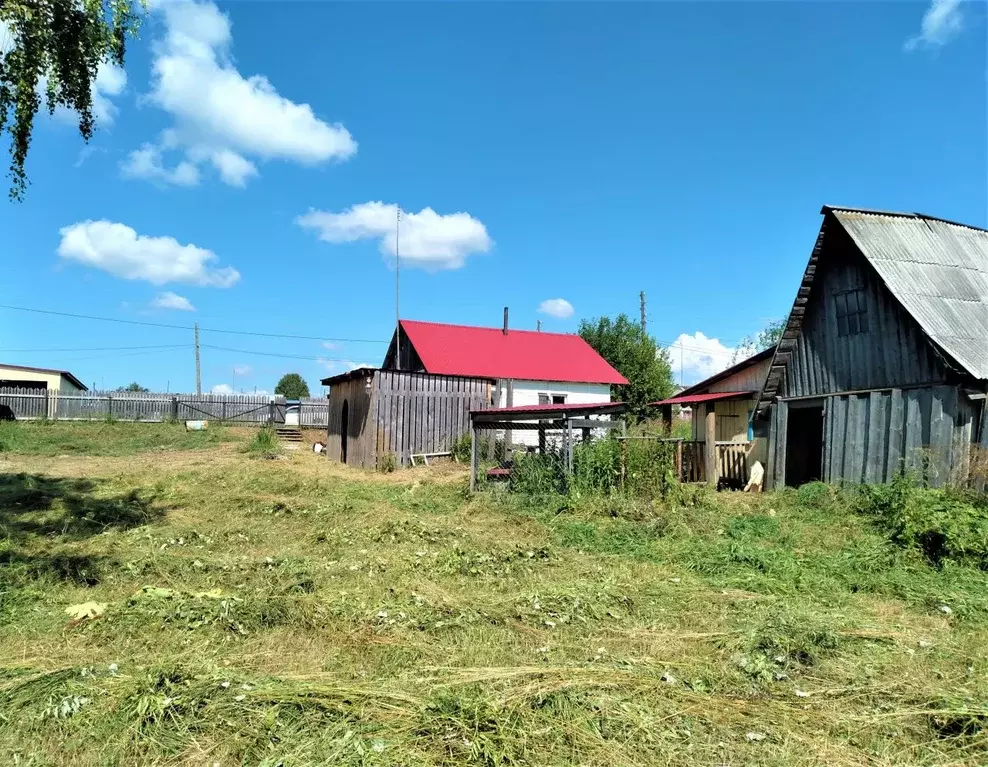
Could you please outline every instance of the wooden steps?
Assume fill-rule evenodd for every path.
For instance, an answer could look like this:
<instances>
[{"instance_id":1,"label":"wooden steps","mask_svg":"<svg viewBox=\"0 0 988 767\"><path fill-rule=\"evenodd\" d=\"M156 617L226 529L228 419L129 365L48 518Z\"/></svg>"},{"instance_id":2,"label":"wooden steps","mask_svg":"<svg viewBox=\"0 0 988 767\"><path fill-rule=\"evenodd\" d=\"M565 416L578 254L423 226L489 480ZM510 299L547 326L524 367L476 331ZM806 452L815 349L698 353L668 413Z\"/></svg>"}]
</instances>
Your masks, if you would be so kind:
<instances>
[{"instance_id":1,"label":"wooden steps","mask_svg":"<svg viewBox=\"0 0 988 767\"><path fill-rule=\"evenodd\" d=\"M296 428L275 428L276 435L281 442L287 446L299 446L302 442L302 437L301 430Z\"/></svg>"}]
</instances>

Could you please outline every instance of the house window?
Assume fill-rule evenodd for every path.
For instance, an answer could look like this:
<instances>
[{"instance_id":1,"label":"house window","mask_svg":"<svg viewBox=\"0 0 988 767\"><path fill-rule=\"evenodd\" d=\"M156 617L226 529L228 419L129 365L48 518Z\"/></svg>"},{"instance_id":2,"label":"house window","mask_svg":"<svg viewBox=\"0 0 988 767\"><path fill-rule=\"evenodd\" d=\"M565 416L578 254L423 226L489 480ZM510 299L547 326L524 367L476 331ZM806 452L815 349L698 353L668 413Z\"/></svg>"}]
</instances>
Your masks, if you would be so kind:
<instances>
[{"instance_id":1,"label":"house window","mask_svg":"<svg viewBox=\"0 0 988 767\"><path fill-rule=\"evenodd\" d=\"M868 332L867 305L866 291L862 288L843 292L835 294L837 326L839 337L855 335Z\"/></svg>"},{"instance_id":2,"label":"house window","mask_svg":"<svg viewBox=\"0 0 988 767\"><path fill-rule=\"evenodd\" d=\"M556 394L552 396L552 404L556 405L557 404L566 404L566 395L562 394Z\"/></svg>"},{"instance_id":3,"label":"house window","mask_svg":"<svg viewBox=\"0 0 988 767\"><path fill-rule=\"evenodd\" d=\"M538 405L546 405L550 403L550 397L548 393L538 393Z\"/></svg>"}]
</instances>

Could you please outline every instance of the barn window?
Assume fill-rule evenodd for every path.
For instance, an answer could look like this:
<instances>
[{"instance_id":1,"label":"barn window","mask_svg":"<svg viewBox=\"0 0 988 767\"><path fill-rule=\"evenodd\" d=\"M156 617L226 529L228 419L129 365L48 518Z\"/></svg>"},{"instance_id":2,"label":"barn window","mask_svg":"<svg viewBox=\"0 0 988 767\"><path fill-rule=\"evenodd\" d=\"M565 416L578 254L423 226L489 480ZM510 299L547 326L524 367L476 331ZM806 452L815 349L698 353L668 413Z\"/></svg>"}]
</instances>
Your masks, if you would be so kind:
<instances>
[{"instance_id":1,"label":"barn window","mask_svg":"<svg viewBox=\"0 0 988 767\"><path fill-rule=\"evenodd\" d=\"M838 336L841 337L854 335L868 332L867 305L867 299L865 290L861 288L839 293L835 295Z\"/></svg>"},{"instance_id":2,"label":"barn window","mask_svg":"<svg viewBox=\"0 0 988 767\"><path fill-rule=\"evenodd\" d=\"M552 396L552 404L566 404L566 395L562 394L556 394Z\"/></svg>"},{"instance_id":3,"label":"barn window","mask_svg":"<svg viewBox=\"0 0 988 767\"><path fill-rule=\"evenodd\" d=\"M550 397L548 393L538 393L538 405L546 405L550 403Z\"/></svg>"}]
</instances>

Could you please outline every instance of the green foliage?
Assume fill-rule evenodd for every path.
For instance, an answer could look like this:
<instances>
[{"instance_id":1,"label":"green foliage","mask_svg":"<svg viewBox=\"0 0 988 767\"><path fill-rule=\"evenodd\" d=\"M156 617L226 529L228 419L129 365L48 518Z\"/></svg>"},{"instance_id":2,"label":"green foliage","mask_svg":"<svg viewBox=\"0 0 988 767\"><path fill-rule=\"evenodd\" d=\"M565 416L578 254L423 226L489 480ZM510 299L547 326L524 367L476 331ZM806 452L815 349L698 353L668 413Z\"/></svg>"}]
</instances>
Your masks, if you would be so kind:
<instances>
[{"instance_id":1,"label":"green foliage","mask_svg":"<svg viewBox=\"0 0 988 767\"><path fill-rule=\"evenodd\" d=\"M310 397L310 392L307 384L303 378L297 373L289 373L282 376L275 388L275 394L283 396L287 399L298 399Z\"/></svg>"},{"instance_id":2,"label":"green foliage","mask_svg":"<svg viewBox=\"0 0 988 767\"><path fill-rule=\"evenodd\" d=\"M797 502L800 506L822 509L828 508L831 504L834 498L834 494L831 488L825 483L817 481L801 485L796 492L796 498Z\"/></svg>"},{"instance_id":3,"label":"green foliage","mask_svg":"<svg viewBox=\"0 0 988 767\"><path fill-rule=\"evenodd\" d=\"M23 200L28 182L25 167L36 115L42 106L39 87L45 77L45 107L50 114L58 107L77 112L79 132L87 143L94 133L93 88L100 64L123 65L127 38L137 32L144 5L128 0L6 0L0 4L0 22L9 29L10 49L0 53L0 134L8 133L10 138L11 199Z\"/></svg>"},{"instance_id":4,"label":"green foliage","mask_svg":"<svg viewBox=\"0 0 988 767\"><path fill-rule=\"evenodd\" d=\"M469 464L471 459L471 446L472 444L470 432L461 434L453 443L452 452L457 461L461 463Z\"/></svg>"},{"instance_id":5,"label":"green foliage","mask_svg":"<svg viewBox=\"0 0 988 767\"><path fill-rule=\"evenodd\" d=\"M514 491L535 499L566 493L566 483L564 457L557 452L551 450L544 454L534 453L517 453L513 460L510 478L510 487Z\"/></svg>"},{"instance_id":6,"label":"green foliage","mask_svg":"<svg viewBox=\"0 0 988 767\"><path fill-rule=\"evenodd\" d=\"M615 320L605 317L580 321L579 335L629 381L629 385L613 386L614 395L617 400L628 403L631 415L639 421L648 417L650 403L666 398L672 394L674 387L670 363L667 351L659 348L654 340L643 332L641 325L622 314Z\"/></svg>"},{"instance_id":7,"label":"green foliage","mask_svg":"<svg viewBox=\"0 0 988 767\"><path fill-rule=\"evenodd\" d=\"M398 465L397 456L392 452L387 452L381 456L378 462L378 470L384 473L392 473L397 469Z\"/></svg>"},{"instance_id":8,"label":"green foliage","mask_svg":"<svg viewBox=\"0 0 988 767\"><path fill-rule=\"evenodd\" d=\"M260 457L273 457L281 452L281 444L274 430L267 427L263 427L258 430L254 437L248 444L244 446L244 451Z\"/></svg>"},{"instance_id":9,"label":"green foliage","mask_svg":"<svg viewBox=\"0 0 988 767\"><path fill-rule=\"evenodd\" d=\"M136 382L133 382L124 387L119 387L114 391L121 392L133 392L140 393L149 392L150 389L142 386Z\"/></svg>"},{"instance_id":10,"label":"green foliage","mask_svg":"<svg viewBox=\"0 0 988 767\"><path fill-rule=\"evenodd\" d=\"M769 348L777 344L781 338L786 326L788 318L772 321L753 338L749 336L742 338L737 347L733 356L733 362L741 361L759 352Z\"/></svg>"},{"instance_id":11,"label":"green foliage","mask_svg":"<svg viewBox=\"0 0 988 767\"><path fill-rule=\"evenodd\" d=\"M858 489L857 511L871 516L886 530L892 542L901 547L921 553L928 562L938 568L948 563L965 564L988 569L988 495L979 492L950 489L935 489L919 487L913 484L908 477L901 475L888 485L863 486Z\"/></svg>"}]
</instances>

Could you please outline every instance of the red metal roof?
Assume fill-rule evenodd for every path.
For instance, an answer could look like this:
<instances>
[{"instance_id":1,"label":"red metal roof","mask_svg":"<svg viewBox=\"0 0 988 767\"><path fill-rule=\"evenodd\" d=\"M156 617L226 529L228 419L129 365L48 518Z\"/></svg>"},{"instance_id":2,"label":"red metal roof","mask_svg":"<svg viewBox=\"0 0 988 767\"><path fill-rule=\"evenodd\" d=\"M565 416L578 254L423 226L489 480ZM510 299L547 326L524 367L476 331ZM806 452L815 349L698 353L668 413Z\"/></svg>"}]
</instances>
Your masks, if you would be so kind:
<instances>
[{"instance_id":1,"label":"red metal roof","mask_svg":"<svg viewBox=\"0 0 988 767\"><path fill-rule=\"evenodd\" d=\"M578 335L519 330L509 330L506 335L501 328L488 328L402 320L401 325L428 373L448 375L542 381L579 382L606 384L627 384L627 380L604 360L597 352Z\"/></svg>"},{"instance_id":2,"label":"red metal roof","mask_svg":"<svg viewBox=\"0 0 988 767\"><path fill-rule=\"evenodd\" d=\"M655 405L689 405L712 401L749 397L758 392L752 391L735 391L731 392L718 392L695 394L675 397L651 404Z\"/></svg>"}]
</instances>

